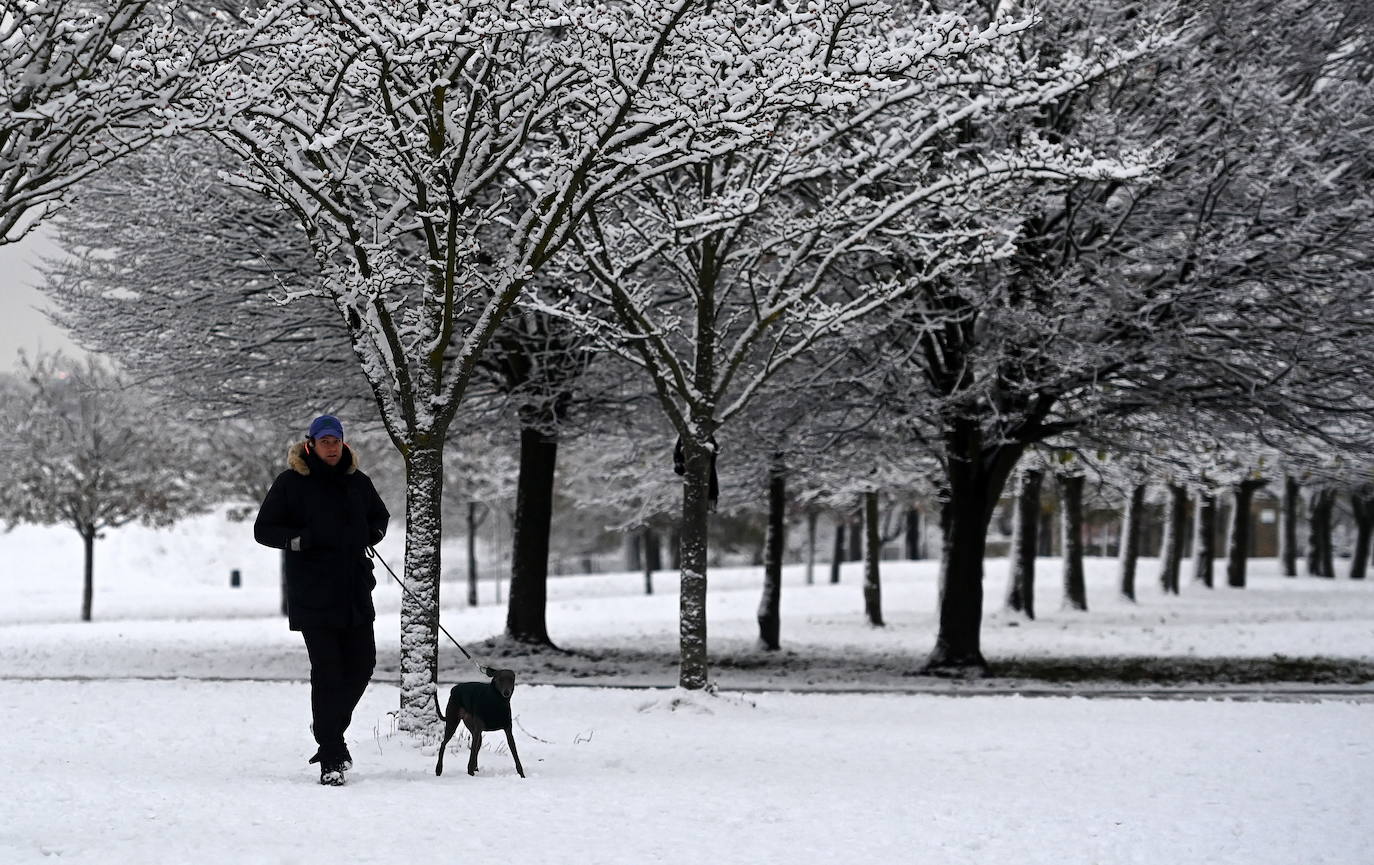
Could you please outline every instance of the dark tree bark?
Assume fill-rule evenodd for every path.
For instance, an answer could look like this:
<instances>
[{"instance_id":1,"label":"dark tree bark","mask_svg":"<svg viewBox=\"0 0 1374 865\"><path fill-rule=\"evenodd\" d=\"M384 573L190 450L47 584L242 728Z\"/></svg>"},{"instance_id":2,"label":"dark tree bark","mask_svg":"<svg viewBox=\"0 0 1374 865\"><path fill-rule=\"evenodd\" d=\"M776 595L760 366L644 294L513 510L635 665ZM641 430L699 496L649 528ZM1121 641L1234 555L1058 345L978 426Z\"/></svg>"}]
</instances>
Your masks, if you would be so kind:
<instances>
[{"instance_id":1,"label":"dark tree bark","mask_svg":"<svg viewBox=\"0 0 1374 865\"><path fill-rule=\"evenodd\" d=\"M864 514L862 505L852 516L848 524L849 534L847 545L848 561L859 562L863 560L864 552Z\"/></svg>"},{"instance_id":2,"label":"dark tree bark","mask_svg":"<svg viewBox=\"0 0 1374 865\"><path fill-rule=\"evenodd\" d=\"M1371 545L1371 534L1374 530L1374 494L1352 492L1351 497L1352 508L1357 527L1357 536L1349 575L1352 580L1363 580L1366 574Z\"/></svg>"},{"instance_id":3,"label":"dark tree bark","mask_svg":"<svg viewBox=\"0 0 1374 865\"><path fill-rule=\"evenodd\" d=\"M830 584L836 584L840 583L841 565L846 559L845 545L847 530L844 520L837 515L836 519L834 540L830 566Z\"/></svg>"},{"instance_id":4,"label":"dark tree bark","mask_svg":"<svg viewBox=\"0 0 1374 865\"><path fill-rule=\"evenodd\" d=\"M1246 584L1246 575L1251 533L1251 507L1255 491L1265 485L1266 481L1258 479L1247 479L1236 485L1233 491L1234 497L1229 536L1227 574L1228 586L1235 588L1244 588Z\"/></svg>"},{"instance_id":5,"label":"dark tree bark","mask_svg":"<svg viewBox=\"0 0 1374 865\"><path fill-rule=\"evenodd\" d=\"M987 529L1002 491L1025 446L1013 443L984 447L981 426L977 418L953 418L943 433L942 449L947 456L945 499L941 512L942 550L940 571L939 626L935 646L922 668L928 672L986 672L987 664L981 652L981 623L983 592L983 566Z\"/></svg>"},{"instance_id":6,"label":"dark tree bark","mask_svg":"<svg viewBox=\"0 0 1374 865\"><path fill-rule=\"evenodd\" d=\"M1085 479L1082 475L1065 475L1058 478L1061 499L1064 597L1063 605L1065 609L1084 611L1088 610L1083 566L1082 517L1082 498Z\"/></svg>"},{"instance_id":7,"label":"dark tree bark","mask_svg":"<svg viewBox=\"0 0 1374 865\"><path fill-rule=\"evenodd\" d=\"M688 690L700 690L708 685L707 625L706 612L709 530L709 515L711 507L710 482L714 451L707 434L700 441L695 438L684 438L683 513L681 524L680 665L679 686ZM710 418L692 417L694 428L709 430Z\"/></svg>"},{"instance_id":8,"label":"dark tree bark","mask_svg":"<svg viewBox=\"0 0 1374 865\"><path fill-rule=\"evenodd\" d=\"M1201 584L1208 588L1213 588L1213 572L1216 508L1216 496L1208 492L1199 492L1195 514L1194 543L1194 565L1193 582Z\"/></svg>"},{"instance_id":9,"label":"dark tree bark","mask_svg":"<svg viewBox=\"0 0 1374 865\"><path fill-rule=\"evenodd\" d=\"M505 635L519 642L538 645L553 646L548 633L546 615L549 545L558 445L556 436L529 425L521 428L520 460L513 525L512 562Z\"/></svg>"},{"instance_id":10,"label":"dark tree bark","mask_svg":"<svg viewBox=\"0 0 1374 865\"><path fill-rule=\"evenodd\" d=\"M1042 510L1039 516L1038 543L1038 556L1051 557L1055 555L1054 541L1057 534L1055 530L1057 523L1056 519L1057 511L1052 509Z\"/></svg>"},{"instance_id":11,"label":"dark tree bark","mask_svg":"<svg viewBox=\"0 0 1374 865\"><path fill-rule=\"evenodd\" d=\"M1186 489L1180 484L1170 484L1168 488L1168 499L1165 516L1165 534L1162 546L1160 579L1162 591L1166 594L1178 595L1180 588L1180 574L1187 530L1187 516L1188 498Z\"/></svg>"},{"instance_id":12,"label":"dark tree bark","mask_svg":"<svg viewBox=\"0 0 1374 865\"><path fill-rule=\"evenodd\" d=\"M93 601L93 559L94 544L97 534L94 527L83 527L79 529L83 544L84 567L83 572L83 585L81 611L81 621L86 622L92 621Z\"/></svg>"},{"instance_id":13,"label":"dark tree bark","mask_svg":"<svg viewBox=\"0 0 1374 865\"><path fill-rule=\"evenodd\" d=\"M866 616L871 626L880 627L884 625L882 614L880 572L880 564L882 541L880 536L879 519L879 495L877 491L869 491L864 495L865 527L866 540L865 551L865 576L863 592Z\"/></svg>"},{"instance_id":14,"label":"dark tree bark","mask_svg":"<svg viewBox=\"0 0 1374 865\"><path fill-rule=\"evenodd\" d=\"M1147 486L1143 484L1134 485L1129 499L1122 529L1119 555L1120 569L1120 592L1123 598L1135 601L1136 574L1142 535L1142 527L1145 515L1144 499Z\"/></svg>"},{"instance_id":15,"label":"dark tree bark","mask_svg":"<svg viewBox=\"0 0 1374 865\"><path fill-rule=\"evenodd\" d=\"M814 578L818 514L814 508L809 508L806 513L806 529L807 533L806 550L805 581L807 585L814 585Z\"/></svg>"},{"instance_id":16,"label":"dark tree bark","mask_svg":"<svg viewBox=\"0 0 1374 865\"><path fill-rule=\"evenodd\" d=\"M1044 473L1038 470L1026 470L1021 477L1017 497L1010 556L1010 571L1006 604L1009 610L1023 613L1027 619L1034 619L1034 589L1036 556L1039 540L1038 535L1041 515L1040 492Z\"/></svg>"},{"instance_id":17,"label":"dark tree bark","mask_svg":"<svg viewBox=\"0 0 1374 865\"><path fill-rule=\"evenodd\" d=\"M904 538L906 559L911 560L919 560L923 558L922 539L922 514L918 508L911 507L906 510Z\"/></svg>"},{"instance_id":18,"label":"dark tree bark","mask_svg":"<svg viewBox=\"0 0 1374 865\"><path fill-rule=\"evenodd\" d=\"M1332 552L1332 514L1336 500L1335 491L1328 488L1321 488L1314 492L1309 510L1309 532L1308 571L1309 575L1327 578L1334 578L1334 572Z\"/></svg>"},{"instance_id":19,"label":"dark tree bark","mask_svg":"<svg viewBox=\"0 0 1374 865\"><path fill-rule=\"evenodd\" d=\"M757 615L760 645L767 651L780 650L780 604L783 556L785 539L786 471L781 455L775 455L769 470L768 485L769 510L765 544L763 592Z\"/></svg>"},{"instance_id":20,"label":"dark tree bark","mask_svg":"<svg viewBox=\"0 0 1374 865\"><path fill-rule=\"evenodd\" d=\"M1297 531L1298 503L1300 492L1298 483L1292 475L1285 474L1280 510L1279 555L1282 575L1289 577L1297 577L1297 556L1298 552Z\"/></svg>"},{"instance_id":21,"label":"dark tree bark","mask_svg":"<svg viewBox=\"0 0 1374 865\"><path fill-rule=\"evenodd\" d=\"M653 572L662 569L662 559L659 540L657 531L650 525L646 524L641 530L644 569L645 595L653 595Z\"/></svg>"},{"instance_id":22,"label":"dark tree bark","mask_svg":"<svg viewBox=\"0 0 1374 865\"><path fill-rule=\"evenodd\" d=\"M467 588L467 602L469 606L474 607L478 606L478 573L476 549L476 535L479 522L477 515L477 510L479 506L476 502L469 502L467 506L466 524L467 530L466 542L468 583Z\"/></svg>"}]
</instances>

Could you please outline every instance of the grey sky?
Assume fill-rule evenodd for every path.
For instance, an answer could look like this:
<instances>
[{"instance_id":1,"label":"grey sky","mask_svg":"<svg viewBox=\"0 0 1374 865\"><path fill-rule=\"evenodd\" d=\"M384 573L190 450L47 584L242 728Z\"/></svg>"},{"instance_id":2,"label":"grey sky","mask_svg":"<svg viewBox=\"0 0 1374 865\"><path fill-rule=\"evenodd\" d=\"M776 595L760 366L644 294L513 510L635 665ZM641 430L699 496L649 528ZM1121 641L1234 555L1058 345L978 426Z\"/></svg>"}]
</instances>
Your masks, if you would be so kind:
<instances>
[{"instance_id":1,"label":"grey sky","mask_svg":"<svg viewBox=\"0 0 1374 865\"><path fill-rule=\"evenodd\" d=\"M35 286L42 280L36 266L42 258L56 254L58 250L46 232L38 231L16 244L0 244L0 371L12 371L18 367L18 353L21 348L31 355L39 351L63 350L75 354L80 354L66 333L52 324L41 310L48 305L46 298Z\"/></svg>"}]
</instances>

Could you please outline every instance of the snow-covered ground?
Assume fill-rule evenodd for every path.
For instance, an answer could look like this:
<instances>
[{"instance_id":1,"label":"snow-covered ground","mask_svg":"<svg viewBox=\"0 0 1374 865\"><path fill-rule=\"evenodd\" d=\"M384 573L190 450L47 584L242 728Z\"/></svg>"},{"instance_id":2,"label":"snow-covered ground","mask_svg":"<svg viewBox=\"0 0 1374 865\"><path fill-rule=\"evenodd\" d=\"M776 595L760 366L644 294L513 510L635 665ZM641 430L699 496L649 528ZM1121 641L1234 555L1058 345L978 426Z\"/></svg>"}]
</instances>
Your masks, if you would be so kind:
<instances>
[{"instance_id":1,"label":"snow-covered ground","mask_svg":"<svg viewBox=\"0 0 1374 865\"><path fill-rule=\"evenodd\" d=\"M211 515L161 532L135 527L114 531L98 548L94 623L78 623L80 547L73 532L22 527L0 537L0 760L8 793L0 799L0 862L176 863L508 861L514 863L791 863L803 860L882 863L1332 863L1364 865L1374 844L1367 789L1374 774L1374 702L1331 699L1305 702L1119 700L734 691L744 686L803 687L841 686L842 659L867 658L868 672L851 686L899 687L934 640L934 563L890 563L884 570L885 629L864 625L857 566L847 566L842 584L806 586L797 568L786 571L782 656L753 649L759 573L754 569L712 571L711 644L721 659L719 696L611 687L557 688L546 683L587 679L584 671L539 666L516 691L517 741L529 778L518 779L500 737L487 740L476 779L464 774L466 748L454 740L443 779L433 776L434 749L392 731L397 589L378 589L381 668L349 731L357 766L344 789L320 788L310 765L305 651L276 616L275 554L253 546L248 528ZM1262 658L1277 654L1374 660L1374 584L1278 577L1272 559L1253 562L1251 587L1208 591L1185 584L1180 599L1159 595L1153 559L1142 563L1138 604L1115 598L1113 562L1089 560L1089 614L1060 610L1057 561L1040 560L1040 620L1013 627L998 611L1006 563L990 562L984 643L988 657L1151 656ZM551 584L550 631L565 648L641 657L592 680L620 684L672 684L676 672L663 664L676 641L676 580L664 572L647 598L638 574L558 579ZM501 630L504 612L486 583L481 607L466 610L458 583L448 587L443 623L473 648ZM232 567L243 570L244 588L227 587ZM445 682L471 673L452 661ZM399 564L399 542L381 551Z\"/></svg>"}]
</instances>

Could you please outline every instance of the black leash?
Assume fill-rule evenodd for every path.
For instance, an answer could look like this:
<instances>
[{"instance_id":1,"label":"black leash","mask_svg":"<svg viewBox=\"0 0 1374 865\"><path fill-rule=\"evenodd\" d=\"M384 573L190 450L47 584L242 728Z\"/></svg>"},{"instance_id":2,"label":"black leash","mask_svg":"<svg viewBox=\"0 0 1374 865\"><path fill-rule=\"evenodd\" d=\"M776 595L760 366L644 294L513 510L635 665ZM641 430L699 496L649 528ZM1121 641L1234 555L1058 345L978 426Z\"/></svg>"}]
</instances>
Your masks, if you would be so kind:
<instances>
[{"instance_id":1,"label":"black leash","mask_svg":"<svg viewBox=\"0 0 1374 865\"><path fill-rule=\"evenodd\" d=\"M368 546L366 551L369 556L382 563L384 568L405 594L425 610L425 604L404 585L403 581L396 575L385 561L372 546ZM489 675L487 668L479 664L468 652L443 626L438 620L438 610L434 611L438 628L460 651L468 660L472 662L481 674L485 676Z\"/></svg>"}]
</instances>

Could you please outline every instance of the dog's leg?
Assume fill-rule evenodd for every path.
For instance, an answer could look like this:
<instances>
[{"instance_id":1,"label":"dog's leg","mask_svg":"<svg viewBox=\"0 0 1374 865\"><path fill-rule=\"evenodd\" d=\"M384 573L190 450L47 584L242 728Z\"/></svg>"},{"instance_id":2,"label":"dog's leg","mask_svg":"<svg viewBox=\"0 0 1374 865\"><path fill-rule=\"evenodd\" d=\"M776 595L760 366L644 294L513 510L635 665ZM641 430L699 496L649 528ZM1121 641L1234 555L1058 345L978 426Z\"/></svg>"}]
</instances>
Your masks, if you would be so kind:
<instances>
[{"instance_id":1,"label":"dog's leg","mask_svg":"<svg viewBox=\"0 0 1374 865\"><path fill-rule=\"evenodd\" d=\"M525 774L519 757L512 731L512 727L508 726L504 728L506 739L518 773L520 777L524 778Z\"/></svg>"},{"instance_id":2,"label":"dog's leg","mask_svg":"<svg viewBox=\"0 0 1374 865\"><path fill-rule=\"evenodd\" d=\"M473 719L468 723L468 727L471 737L470 755L467 770L469 775L475 775L478 770L478 755L482 741L482 735L481 724L479 720Z\"/></svg>"},{"instance_id":3,"label":"dog's leg","mask_svg":"<svg viewBox=\"0 0 1374 865\"><path fill-rule=\"evenodd\" d=\"M445 721L445 733L439 749L435 772L436 776L442 776L445 750L447 745L456 732L459 724L459 715L454 706L450 704L448 717Z\"/></svg>"}]
</instances>

